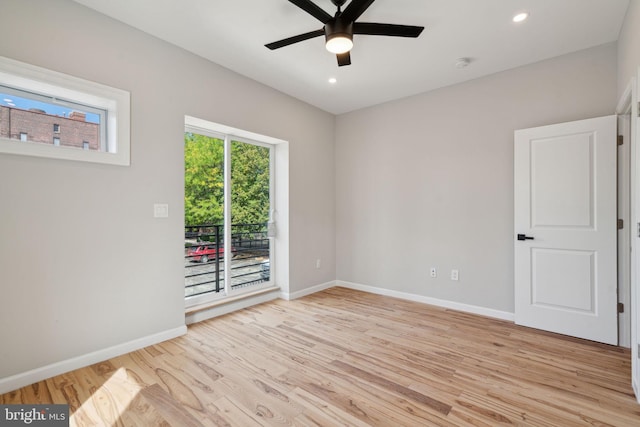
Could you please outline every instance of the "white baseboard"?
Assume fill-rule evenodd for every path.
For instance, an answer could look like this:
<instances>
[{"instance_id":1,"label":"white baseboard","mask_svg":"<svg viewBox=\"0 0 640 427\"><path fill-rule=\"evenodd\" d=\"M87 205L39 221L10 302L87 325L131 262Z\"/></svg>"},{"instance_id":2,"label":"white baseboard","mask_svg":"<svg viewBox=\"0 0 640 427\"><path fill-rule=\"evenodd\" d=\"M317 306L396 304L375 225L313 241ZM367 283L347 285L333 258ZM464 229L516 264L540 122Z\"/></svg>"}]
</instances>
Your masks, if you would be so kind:
<instances>
[{"instance_id":1,"label":"white baseboard","mask_svg":"<svg viewBox=\"0 0 640 427\"><path fill-rule=\"evenodd\" d=\"M488 308L424 296L365 285L337 280L336 286L387 296L413 301L465 312L489 317L514 322L514 313L506 312Z\"/></svg>"},{"instance_id":2,"label":"white baseboard","mask_svg":"<svg viewBox=\"0 0 640 427\"><path fill-rule=\"evenodd\" d=\"M179 327L130 341L107 348L31 370L23 373L0 379L0 394L6 393L17 389L43 380L58 375L93 364L155 344L186 334L188 329L185 325Z\"/></svg>"},{"instance_id":3,"label":"white baseboard","mask_svg":"<svg viewBox=\"0 0 640 427\"><path fill-rule=\"evenodd\" d=\"M281 292L280 298L287 300L292 300L306 296L336 286L336 281L331 281L322 284L316 285L306 289L292 293Z\"/></svg>"}]
</instances>

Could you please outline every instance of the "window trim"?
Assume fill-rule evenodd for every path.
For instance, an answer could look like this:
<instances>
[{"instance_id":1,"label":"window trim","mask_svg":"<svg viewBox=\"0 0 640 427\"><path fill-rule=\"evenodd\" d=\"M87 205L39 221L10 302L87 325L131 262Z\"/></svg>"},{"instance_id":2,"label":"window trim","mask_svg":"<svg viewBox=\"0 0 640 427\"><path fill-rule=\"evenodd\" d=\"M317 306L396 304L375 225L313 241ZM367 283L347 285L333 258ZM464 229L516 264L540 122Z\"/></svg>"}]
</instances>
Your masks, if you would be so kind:
<instances>
[{"instance_id":1,"label":"window trim","mask_svg":"<svg viewBox=\"0 0 640 427\"><path fill-rule=\"evenodd\" d=\"M63 146L59 147L38 143L27 143L0 137L0 153L23 155L126 166L130 166L130 93L126 91L14 60L0 56L0 85L45 96L58 97L72 102L107 111L107 116L104 123L105 139L101 144L106 143L106 151L81 150Z\"/></svg>"}]
</instances>

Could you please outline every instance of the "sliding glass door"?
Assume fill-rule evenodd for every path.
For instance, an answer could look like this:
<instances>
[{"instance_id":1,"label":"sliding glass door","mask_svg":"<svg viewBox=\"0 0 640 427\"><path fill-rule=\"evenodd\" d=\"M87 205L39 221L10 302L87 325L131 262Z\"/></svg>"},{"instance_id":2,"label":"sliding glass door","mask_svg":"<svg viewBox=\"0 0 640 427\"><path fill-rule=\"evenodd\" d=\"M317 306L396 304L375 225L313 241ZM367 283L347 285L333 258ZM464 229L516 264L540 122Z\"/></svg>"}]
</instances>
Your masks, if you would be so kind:
<instances>
[{"instance_id":1,"label":"sliding glass door","mask_svg":"<svg viewBox=\"0 0 640 427\"><path fill-rule=\"evenodd\" d=\"M272 264L272 240L269 236L273 202L273 165L274 149L271 145L217 133L204 129L186 126L184 139L185 149L185 296L188 307L212 300L256 290L269 286L273 283Z\"/></svg>"}]
</instances>

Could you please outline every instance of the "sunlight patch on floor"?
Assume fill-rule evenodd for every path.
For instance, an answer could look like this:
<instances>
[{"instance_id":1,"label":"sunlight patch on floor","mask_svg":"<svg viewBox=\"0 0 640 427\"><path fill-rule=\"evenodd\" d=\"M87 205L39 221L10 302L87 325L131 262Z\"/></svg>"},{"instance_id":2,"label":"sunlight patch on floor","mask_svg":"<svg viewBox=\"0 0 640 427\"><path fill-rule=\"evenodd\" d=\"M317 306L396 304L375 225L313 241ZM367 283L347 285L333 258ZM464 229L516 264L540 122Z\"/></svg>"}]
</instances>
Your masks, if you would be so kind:
<instances>
[{"instance_id":1,"label":"sunlight patch on floor","mask_svg":"<svg viewBox=\"0 0 640 427\"><path fill-rule=\"evenodd\" d=\"M88 420L92 420L98 423L94 425L121 425L119 421L126 412L130 411L133 404L143 387L130 379L125 368L119 368L109 379L92 392L91 398L82 403L79 409L70 416L70 425L84 426Z\"/></svg>"}]
</instances>

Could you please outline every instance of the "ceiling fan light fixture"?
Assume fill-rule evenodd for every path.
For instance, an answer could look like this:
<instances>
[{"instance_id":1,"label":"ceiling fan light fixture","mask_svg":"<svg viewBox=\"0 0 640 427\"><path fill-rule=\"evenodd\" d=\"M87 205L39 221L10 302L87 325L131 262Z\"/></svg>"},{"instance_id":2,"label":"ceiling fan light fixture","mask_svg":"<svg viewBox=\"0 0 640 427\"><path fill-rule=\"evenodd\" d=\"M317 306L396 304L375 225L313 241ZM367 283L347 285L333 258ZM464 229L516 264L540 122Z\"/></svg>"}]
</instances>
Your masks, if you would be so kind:
<instances>
[{"instance_id":1,"label":"ceiling fan light fixture","mask_svg":"<svg viewBox=\"0 0 640 427\"><path fill-rule=\"evenodd\" d=\"M350 51L353 46L353 22L345 22L338 17L333 21L327 22L324 27L326 44L324 45L328 51L335 54L343 54Z\"/></svg>"},{"instance_id":2,"label":"ceiling fan light fixture","mask_svg":"<svg viewBox=\"0 0 640 427\"><path fill-rule=\"evenodd\" d=\"M326 44L326 49L330 52L336 54L340 54L348 52L352 49L353 45L352 39L349 35L345 34L335 34L327 37Z\"/></svg>"}]
</instances>

